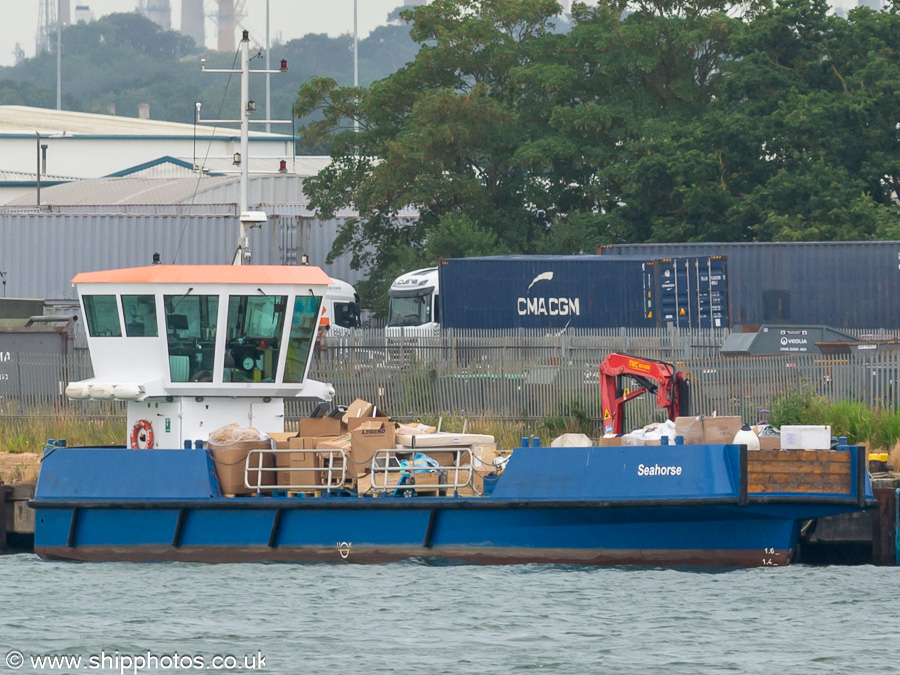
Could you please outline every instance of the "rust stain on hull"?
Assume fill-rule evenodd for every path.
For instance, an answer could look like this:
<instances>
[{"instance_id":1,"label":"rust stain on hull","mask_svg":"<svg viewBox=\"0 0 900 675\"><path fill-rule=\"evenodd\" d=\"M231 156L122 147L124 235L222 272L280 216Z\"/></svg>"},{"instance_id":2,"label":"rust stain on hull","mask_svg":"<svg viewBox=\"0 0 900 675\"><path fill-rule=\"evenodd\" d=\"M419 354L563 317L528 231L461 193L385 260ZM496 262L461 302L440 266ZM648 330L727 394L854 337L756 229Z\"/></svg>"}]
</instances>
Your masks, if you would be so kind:
<instances>
[{"instance_id":1,"label":"rust stain on hull","mask_svg":"<svg viewBox=\"0 0 900 675\"><path fill-rule=\"evenodd\" d=\"M791 563L794 550L779 550L766 554L758 550L680 550L544 549L440 547L429 549L414 547L371 547L352 545L348 553L336 544L333 548L321 547L221 547L211 546L174 548L162 546L94 547L39 547L34 550L42 559L93 562L140 562L169 561L215 563L258 562L380 564L419 558L474 564L565 564L603 566L627 565L644 566L714 566L747 567L782 566Z\"/></svg>"}]
</instances>

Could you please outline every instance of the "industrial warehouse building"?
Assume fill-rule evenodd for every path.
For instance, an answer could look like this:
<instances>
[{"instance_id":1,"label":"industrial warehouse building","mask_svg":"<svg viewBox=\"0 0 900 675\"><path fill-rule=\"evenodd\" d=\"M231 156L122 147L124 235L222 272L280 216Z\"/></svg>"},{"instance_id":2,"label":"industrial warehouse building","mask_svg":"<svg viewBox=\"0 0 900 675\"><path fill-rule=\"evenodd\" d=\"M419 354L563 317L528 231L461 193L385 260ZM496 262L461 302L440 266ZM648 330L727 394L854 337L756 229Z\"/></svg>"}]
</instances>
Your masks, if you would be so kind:
<instances>
[{"instance_id":1,"label":"industrial warehouse building","mask_svg":"<svg viewBox=\"0 0 900 675\"><path fill-rule=\"evenodd\" d=\"M78 272L149 264L156 252L164 263L206 264L231 262L237 240L241 162L248 161L249 181L248 208L267 212L270 221L249 234L254 262L261 264L298 264L303 256L333 276L355 284L362 274L350 268L348 255L329 265L324 262L335 238L340 219L356 214L341 212L336 220L322 222L314 217L302 188L303 179L317 173L331 161L328 157L294 157L291 136L250 132L249 159L239 157L240 138L234 129L13 106L0 107L0 261L4 296L52 299L75 299L70 281Z\"/></svg>"}]
</instances>

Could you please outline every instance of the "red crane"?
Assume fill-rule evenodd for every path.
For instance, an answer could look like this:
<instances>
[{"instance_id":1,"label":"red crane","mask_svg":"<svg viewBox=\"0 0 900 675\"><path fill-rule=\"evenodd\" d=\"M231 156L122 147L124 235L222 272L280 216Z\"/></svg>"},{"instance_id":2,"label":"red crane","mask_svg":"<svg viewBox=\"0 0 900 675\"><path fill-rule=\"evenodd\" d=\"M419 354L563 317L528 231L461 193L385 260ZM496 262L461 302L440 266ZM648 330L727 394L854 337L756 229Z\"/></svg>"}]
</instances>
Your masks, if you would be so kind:
<instances>
[{"instance_id":1,"label":"red crane","mask_svg":"<svg viewBox=\"0 0 900 675\"><path fill-rule=\"evenodd\" d=\"M673 365L666 362L623 354L614 353L607 356L599 368L604 433L622 434L624 427L624 404L629 401L647 392L655 394L658 406L666 409L669 419L674 420L676 416L688 414L689 400L688 384L685 375L676 371ZM621 379L627 375L639 386L625 393L625 389L621 385Z\"/></svg>"}]
</instances>

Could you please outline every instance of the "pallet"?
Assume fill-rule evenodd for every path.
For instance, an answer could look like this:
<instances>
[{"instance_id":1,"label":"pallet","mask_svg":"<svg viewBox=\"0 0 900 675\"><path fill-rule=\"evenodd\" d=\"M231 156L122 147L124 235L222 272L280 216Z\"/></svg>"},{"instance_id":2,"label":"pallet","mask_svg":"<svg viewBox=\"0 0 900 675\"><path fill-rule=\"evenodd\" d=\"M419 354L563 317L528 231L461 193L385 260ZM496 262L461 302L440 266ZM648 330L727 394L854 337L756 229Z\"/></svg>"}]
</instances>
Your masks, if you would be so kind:
<instances>
[{"instance_id":1,"label":"pallet","mask_svg":"<svg viewBox=\"0 0 900 675\"><path fill-rule=\"evenodd\" d=\"M852 494L853 488L851 481L851 453L839 451L768 450L748 451L748 493L805 493Z\"/></svg>"}]
</instances>

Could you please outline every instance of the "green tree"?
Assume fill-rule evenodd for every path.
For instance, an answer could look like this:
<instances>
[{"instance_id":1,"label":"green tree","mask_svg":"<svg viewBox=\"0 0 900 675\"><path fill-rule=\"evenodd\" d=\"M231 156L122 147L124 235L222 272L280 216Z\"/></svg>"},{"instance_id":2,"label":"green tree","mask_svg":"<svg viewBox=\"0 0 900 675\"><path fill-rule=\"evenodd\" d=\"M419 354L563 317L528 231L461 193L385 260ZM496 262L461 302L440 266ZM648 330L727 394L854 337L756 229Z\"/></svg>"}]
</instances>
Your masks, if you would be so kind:
<instances>
[{"instance_id":1,"label":"green tree","mask_svg":"<svg viewBox=\"0 0 900 675\"><path fill-rule=\"evenodd\" d=\"M56 98L55 87L52 89L36 85L30 82L22 82L8 79L0 81L0 105L21 105L27 101L29 105L48 108L55 106Z\"/></svg>"},{"instance_id":2,"label":"green tree","mask_svg":"<svg viewBox=\"0 0 900 675\"><path fill-rule=\"evenodd\" d=\"M567 188L571 194L568 220L580 213L578 224L596 224L592 239L602 243L653 241L661 230L679 239L691 238L676 230L696 225L705 231L716 230L720 196L717 189L700 188L694 179L682 175L686 172L715 177L717 154L697 143L698 120L719 94L718 74L729 61L731 38L741 23L740 15L749 16L753 9L722 1L698 2L659 1L639 3L629 14L623 1L603 0L594 8L577 7L573 12L576 24L565 40L566 51L561 53L572 74L565 103L552 109L551 124L579 148Z\"/></svg>"},{"instance_id":3,"label":"green tree","mask_svg":"<svg viewBox=\"0 0 900 675\"><path fill-rule=\"evenodd\" d=\"M856 9L845 19L829 14L827 4L819 0L787 0L777 5L764 8L732 29L729 58L720 62L711 80L713 95L689 120L662 117L646 128L625 162L618 162L611 173L622 187L617 207L604 214L605 225L625 237L650 241L833 240L871 239L897 231L897 99L897 67L900 20L896 13Z\"/></svg>"},{"instance_id":4,"label":"green tree","mask_svg":"<svg viewBox=\"0 0 900 675\"><path fill-rule=\"evenodd\" d=\"M296 112L323 114L304 128L310 138L333 138L334 165L308 184L315 205L326 215L350 206L361 214L344 225L333 252L353 251L357 267L369 266L377 277L398 266L400 252L420 265L433 262L439 251L583 253L602 243L662 241L842 240L900 236L897 196L900 189L900 81L900 3L881 13L860 7L844 18L831 14L825 0L731 2L727 0L600 0L594 8L575 3L572 29L563 34L549 30L556 8L538 0L442 0L404 15L413 21L412 36L424 44L413 64L364 90L338 88L329 80L316 80L301 90ZM494 233L493 241L461 228L463 224ZM420 211L418 222L401 218L408 206ZM469 237L479 245L451 244L454 236ZM358 135L349 130L352 120L361 125Z\"/></svg>"},{"instance_id":5,"label":"green tree","mask_svg":"<svg viewBox=\"0 0 900 675\"><path fill-rule=\"evenodd\" d=\"M315 78L301 89L294 111L301 118L318 112L321 117L306 124L301 133L306 143L332 137L333 165L304 185L315 207L327 217L346 207L357 209L360 216L343 221L332 255L350 250L354 268L370 268L373 278L381 281L380 295L402 259L406 269L435 262L435 256L461 249L450 244L460 231L477 236L477 245L462 249L492 254L498 250L529 252L545 235L548 200L544 177L532 172L532 161L517 155L519 148L546 130L529 116L516 70L536 61L542 40L551 37L549 19L561 10L556 0L439 0L402 13L412 24L411 37L421 46L413 63L366 88L338 87L332 78ZM416 220L404 217L410 207L419 211Z\"/></svg>"},{"instance_id":6,"label":"green tree","mask_svg":"<svg viewBox=\"0 0 900 675\"><path fill-rule=\"evenodd\" d=\"M318 78L302 89L294 112L303 116L319 110L324 116L303 128L307 138L333 137L334 165L306 184L314 205L326 216L346 207L357 208L360 216L344 223L332 254L351 250L356 267L368 267L377 275L396 264L396 251L416 251L419 264L434 263L436 252L485 249L482 253L586 253L600 243L649 240L653 235L654 209L673 221L679 214L667 212L670 188L660 162L657 136L672 124L690 125L715 95L714 76L727 58L730 36L741 20L728 16L736 7L724 2L647 2L626 16L625 1L603 0L594 8L576 4L573 10L575 24L567 34L550 30L559 5L543 0L441 0L404 15L413 21L412 37L423 44L413 64L366 89L337 88L332 81ZM478 246L447 246L463 222L494 234L493 240L476 239ZM636 161L658 178L653 190L642 194L633 171ZM421 215L416 223L404 222L399 213L411 206ZM360 133L350 131L352 121L360 125Z\"/></svg>"},{"instance_id":7,"label":"green tree","mask_svg":"<svg viewBox=\"0 0 900 675\"><path fill-rule=\"evenodd\" d=\"M195 102L200 101L206 118L225 118L238 107L239 87L237 78L202 75L199 61L202 50L195 47L190 39L173 31L165 31L149 20L135 13L105 15L96 22L65 27L62 36L62 73L63 107L68 110L105 113L114 104L118 115L137 117L139 103L150 103L152 118L188 123L193 120ZM288 75L271 76L272 116L277 119L288 119L295 100L298 84L316 74L332 77L343 85L351 85L353 72L352 39L346 35L335 38L319 35L308 35L271 48L271 55L275 63L284 57L289 63ZM56 88L56 55L54 46L50 51L0 70L0 103L55 108ZM411 40L407 26L390 25L379 28L359 43L360 80L364 85L386 76L414 57L418 46ZM234 53L205 52L209 68L237 68ZM251 77L251 97L258 102L265 100L265 78ZM289 127L275 126L275 132L289 133ZM327 152L328 144L324 143L319 150ZM251 67L259 67L261 61L254 61ZM258 40L261 36L251 34L251 40Z\"/></svg>"},{"instance_id":8,"label":"green tree","mask_svg":"<svg viewBox=\"0 0 900 675\"><path fill-rule=\"evenodd\" d=\"M426 230L426 254L429 260L438 260L442 258L456 258L488 255L498 252L498 244L496 234L489 228L484 227L473 221L465 214L447 213L439 217L438 221L433 227Z\"/></svg>"}]
</instances>

